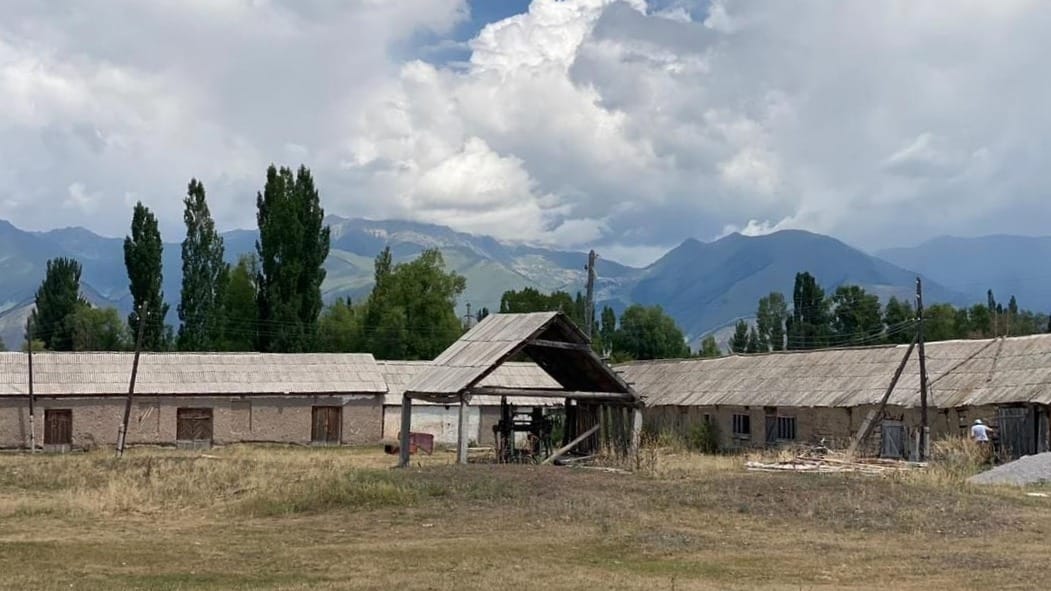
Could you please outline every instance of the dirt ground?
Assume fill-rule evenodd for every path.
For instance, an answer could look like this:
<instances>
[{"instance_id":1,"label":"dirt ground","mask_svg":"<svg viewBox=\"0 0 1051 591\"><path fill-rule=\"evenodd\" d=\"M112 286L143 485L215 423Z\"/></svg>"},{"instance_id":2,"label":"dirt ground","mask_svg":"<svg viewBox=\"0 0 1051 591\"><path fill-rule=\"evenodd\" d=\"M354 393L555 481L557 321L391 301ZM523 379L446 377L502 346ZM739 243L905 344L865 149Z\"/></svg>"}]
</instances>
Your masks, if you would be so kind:
<instances>
[{"instance_id":1,"label":"dirt ground","mask_svg":"<svg viewBox=\"0 0 1051 591\"><path fill-rule=\"evenodd\" d=\"M57 455L0 454L0 588L7 589L525 589L1030 589L1046 578L1046 559L1051 523L1051 498L1026 495L1034 489L975 488L956 479L916 472L884 475L746 473L741 459L661 452L650 457L645 471L629 474L543 466L452 465L453 455L439 452L406 470L389 470L394 460L377 449L319 449L232 447L202 453L137 449L120 461L103 452Z\"/></svg>"}]
</instances>

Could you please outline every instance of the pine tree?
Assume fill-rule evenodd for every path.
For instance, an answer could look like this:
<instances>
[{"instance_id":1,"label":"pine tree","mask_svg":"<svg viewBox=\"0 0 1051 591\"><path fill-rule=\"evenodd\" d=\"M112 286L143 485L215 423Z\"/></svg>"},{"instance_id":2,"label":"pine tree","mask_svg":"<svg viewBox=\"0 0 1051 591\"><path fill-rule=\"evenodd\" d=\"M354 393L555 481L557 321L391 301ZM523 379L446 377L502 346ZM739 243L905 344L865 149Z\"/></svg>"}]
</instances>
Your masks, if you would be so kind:
<instances>
[{"instance_id":1,"label":"pine tree","mask_svg":"<svg viewBox=\"0 0 1051 591\"><path fill-rule=\"evenodd\" d=\"M748 323L743 320L739 320L736 324L734 334L730 342L730 348L732 353L742 353L747 352L749 336L749 328Z\"/></svg>"},{"instance_id":2,"label":"pine tree","mask_svg":"<svg viewBox=\"0 0 1051 591\"><path fill-rule=\"evenodd\" d=\"M757 329L753 326L749 331L747 340L746 349L746 353L758 353L766 351L759 338Z\"/></svg>"},{"instance_id":3,"label":"pine tree","mask_svg":"<svg viewBox=\"0 0 1051 591\"><path fill-rule=\"evenodd\" d=\"M184 221L187 229L186 236L182 244L182 267L183 271L181 297L178 312L181 324L178 335L178 348L183 351L201 351L214 350L218 345L222 330L221 305L229 271L228 265L224 261L224 248L223 239L216 229L206 201L204 185L191 178L185 200Z\"/></svg>"},{"instance_id":4,"label":"pine tree","mask_svg":"<svg viewBox=\"0 0 1051 591\"><path fill-rule=\"evenodd\" d=\"M259 317L266 330L258 332L260 350L275 352L299 352L311 350L316 336L318 317L322 308L321 286L326 274L323 264L329 253L330 231L324 224L324 214L310 171L302 165L293 177L291 169L283 167L279 171L273 164L268 168L265 189L257 195L259 238L257 244L260 266L257 282Z\"/></svg>"},{"instance_id":5,"label":"pine tree","mask_svg":"<svg viewBox=\"0 0 1051 591\"><path fill-rule=\"evenodd\" d=\"M75 260L70 258L58 258L47 261L45 278L35 294L35 308L31 316L32 339L41 341L49 351L72 351L74 346L72 318L79 306L87 304L80 296L81 264Z\"/></svg>"},{"instance_id":6,"label":"pine tree","mask_svg":"<svg viewBox=\"0 0 1051 591\"><path fill-rule=\"evenodd\" d=\"M829 303L822 288L818 285L815 278L809 272L797 273L793 294L793 312L787 327L788 349L811 349L825 346L832 331L828 308Z\"/></svg>"},{"instance_id":7,"label":"pine tree","mask_svg":"<svg viewBox=\"0 0 1051 591\"><path fill-rule=\"evenodd\" d=\"M164 323L169 307L164 301L162 286L162 259L163 245L156 218L140 201L134 209L130 235L124 239L124 256L134 308L127 321L132 335L137 335L141 311L145 305L146 315L142 342L143 351L160 351L168 349L170 334Z\"/></svg>"}]
</instances>

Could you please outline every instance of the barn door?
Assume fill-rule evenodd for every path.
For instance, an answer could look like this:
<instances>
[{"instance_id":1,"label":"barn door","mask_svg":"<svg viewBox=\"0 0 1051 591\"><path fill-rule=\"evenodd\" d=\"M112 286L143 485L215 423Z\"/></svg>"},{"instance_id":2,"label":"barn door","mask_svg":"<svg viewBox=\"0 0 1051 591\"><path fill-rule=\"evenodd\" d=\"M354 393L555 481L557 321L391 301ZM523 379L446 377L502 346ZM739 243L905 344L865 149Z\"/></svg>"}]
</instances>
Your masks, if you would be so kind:
<instances>
[{"instance_id":1,"label":"barn door","mask_svg":"<svg viewBox=\"0 0 1051 591\"><path fill-rule=\"evenodd\" d=\"M1035 407L1036 417L1036 452L1041 453L1049 451L1049 432L1048 415L1046 407Z\"/></svg>"},{"instance_id":2,"label":"barn door","mask_svg":"<svg viewBox=\"0 0 1051 591\"><path fill-rule=\"evenodd\" d=\"M765 407L765 441L767 446L776 446L778 441L777 414L776 407Z\"/></svg>"},{"instance_id":3,"label":"barn door","mask_svg":"<svg viewBox=\"0 0 1051 591\"><path fill-rule=\"evenodd\" d=\"M176 435L177 443L193 447L210 446L213 436L213 417L211 408L178 408L177 413L177 431Z\"/></svg>"},{"instance_id":4,"label":"barn door","mask_svg":"<svg viewBox=\"0 0 1051 591\"><path fill-rule=\"evenodd\" d=\"M339 444L341 439L341 407L337 406L315 406L312 410L312 421L311 440L314 443L325 444Z\"/></svg>"},{"instance_id":5,"label":"barn door","mask_svg":"<svg viewBox=\"0 0 1051 591\"><path fill-rule=\"evenodd\" d=\"M998 433L1001 450L1008 458L1016 458L1033 453L1036 447L1036 440L1035 435L1036 429L1035 418L1031 408L1019 407L998 407L997 411L998 419Z\"/></svg>"},{"instance_id":6,"label":"barn door","mask_svg":"<svg viewBox=\"0 0 1051 591\"><path fill-rule=\"evenodd\" d=\"M904 425L901 421L885 420L881 424L881 440L880 457L900 459L906 457L905 436L905 430Z\"/></svg>"},{"instance_id":7,"label":"barn door","mask_svg":"<svg viewBox=\"0 0 1051 591\"><path fill-rule=\"evenodd\" d=\"M72 411L68 409L45 409L44 445L51 450L58 451L65 451L72 447Z\"/></svg>"}]
</instances>

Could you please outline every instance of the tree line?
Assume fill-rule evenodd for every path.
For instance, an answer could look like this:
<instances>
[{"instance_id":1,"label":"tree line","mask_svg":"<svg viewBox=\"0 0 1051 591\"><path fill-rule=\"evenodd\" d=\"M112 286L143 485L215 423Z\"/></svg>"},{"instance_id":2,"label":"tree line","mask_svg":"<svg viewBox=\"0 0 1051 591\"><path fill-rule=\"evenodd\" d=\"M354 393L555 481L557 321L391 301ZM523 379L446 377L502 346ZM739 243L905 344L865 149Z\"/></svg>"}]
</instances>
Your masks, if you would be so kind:
<instances>
[{"instance_id":1,"label":"tree line","mask_svg":"<svg viewBox=\"0 0 1051 591\"><path fill-rule=\"evenodd\" d=\"M756 353L787 350L802 350L834 347L908 343L914 338L918 323L917 312L910 300L891 296L883 307L877 296L856 285L842 285L829 295L809 272L796 274L791 310L781 292L772 292L759 300L754 325L739 319L729 345L730 352L739 353ZM925 339L931 341L1030 335L1051 330L1048 315L1020 309L1015 297L1011 296L1006 306L996 300L991 289L987 294L987 303L959 308L945 302L926 306L923 313Z\"/></svg>"}]
</instances>

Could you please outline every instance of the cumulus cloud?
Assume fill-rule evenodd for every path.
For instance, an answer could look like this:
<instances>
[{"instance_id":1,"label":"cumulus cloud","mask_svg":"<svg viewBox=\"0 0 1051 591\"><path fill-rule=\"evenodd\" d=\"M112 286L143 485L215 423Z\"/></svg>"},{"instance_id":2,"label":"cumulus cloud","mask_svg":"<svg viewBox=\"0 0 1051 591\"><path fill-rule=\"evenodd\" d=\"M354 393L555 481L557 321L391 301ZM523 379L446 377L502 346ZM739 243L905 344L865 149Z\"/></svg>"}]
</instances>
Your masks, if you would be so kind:
<instances>
[{"instance_id":1,"label":"cumulus cloud","mask_svg":"<svg viewBox=\"0 0 1051 591\"><path fill-rule=\"evenodd\" d=\"M468 14L464 1L248 2L143 3L114 0L97 14L82 7L51 13L43 3L20 3L0 25L0 215L34 227L57 223L51 203L70 199L76 182L100 213L120 214L127 195L153 202L173 225L178 223L178 195L191 174L204 178L224 226L252 224L252 197L270 160L312 165L330 213L420 219L514 240L565 246L596 245L638 261L689 236L708 239L733 231L756 234L792 227L826 232L868 248L916 241L927 234L1000 232L1047 233L1044 170L1051 141L1051 88L1043 79L1051 5L1033 0L959 0L949 12L941 1L888 2L625 0L534 0L526 13L487 25L466 44L471 56L463 63L428 62L435 48L462 44L438 40L406 60L396 51L418 31L446 32ZM109 220L127 216L99 214L96 229L114 231Z\"/></svg>"}]
</instances>

